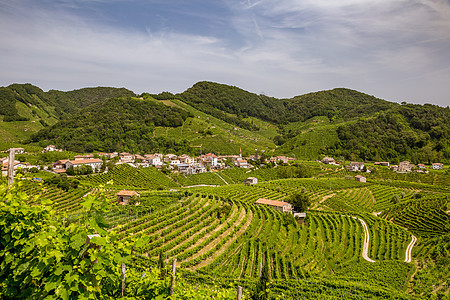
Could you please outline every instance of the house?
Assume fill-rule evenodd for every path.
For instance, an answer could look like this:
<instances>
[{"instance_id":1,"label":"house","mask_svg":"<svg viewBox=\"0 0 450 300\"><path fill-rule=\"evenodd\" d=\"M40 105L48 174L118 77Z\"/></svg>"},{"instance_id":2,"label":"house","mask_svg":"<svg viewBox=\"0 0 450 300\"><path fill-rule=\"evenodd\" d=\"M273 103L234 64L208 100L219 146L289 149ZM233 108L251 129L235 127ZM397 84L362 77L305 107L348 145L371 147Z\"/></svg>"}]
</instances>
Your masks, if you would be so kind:
<instances>
[{"instance_id":1,"label":"house","mask_svg":"<svg viewBox=\"0 0 450 300\"><path fill-rule=\"evenodd\" d=\"M278 211L292 213L293 211L293 205L292 205L289 203L282 201L273 200L261 198L259 198L255 203L255 204L260 205L266 205L270 206L276 210Z\"/></svg>"},{"instance_id":2,"label":"house","mask_svg":"<svg viewBox=\"0 0 450 300\"><path fill-rule=\"evenodd\" d=\"M273 157L269 160L277 163L280 161L283 163L288 163L289 159L288 157L284 156L275 156L277 157Z\"/></svg>"},{"instance_id":3,"label":"house","mask_svg":"<svg viewBox=\"0 0 450 300\"><path fill-rule=\"evenodd\" d=\"M414 166L412 163L411 165L409 161L402 161L404 162L400 162L397 169L397 172L411 172L411 170Z\"/></svg>"},{"instance_id":4,"label":"house","mask_svg":"<svg viewBox=\"0 0 450 300\"><path fill-rule=\"evenodd\" d=\"M70 161L70 160L65 163L66 169L70 168L71 167L76 168L80 166L84 165L92 167L93 171L98 170L101 168L103 161L100 159L96 159L92 158L94 159L90 159L76 160Z\"/></svg>"},{"instance_id":5,"label":"house","mask_svg":"<svg viewBox=\"0 0 450 300\"><path fill-rule=\"evenodd\" d=\"M417 168L424 169L427 167L423 164L418 164L417 166L419 167Z\"/></svg>"},{"instance_id":6,"label":"house","mask_svg":"<svg viewBox=\"0 0 450 300\"><path fill-rule=\"evenodd\" d=\"M130 198L135 196L140 197L140 193L139 195L136 191L125 190L121 190L121 191L117 193L117 203L125 205L128 205L130 201Z\"/></svg>"},{"instance_id":7,"label":"house","mask_svg":"<svg viewBox=\"0 0 450 300\"><path fill-rule=\"evenodd\" d=\"M350 170L353 171L362 171L364 167L364 162L351 162L350 165Z\"/></svg>"},{"instance_id":8,"label":"house","mask_svg":"<svg viewBox=\"0 0 450 300\"><path fill-rule=\"evenodd\" d=\"M180 164L175 165L177 166L179 171L182 173L187 174L188 172L188 168L191 166L187 164L180 163Z\"/></svg>"},{"instance_id":9,"label":"house","mask_svg":"<svg viewBox=\"0 0 450 300\"><path fill-rule=\"evenodd\" d=\"M167 163L170 163L175 160L178 160L178 157L174 154L167 154L163 156L163 161Z\"/></svg>"},{"instance_id":10,"label":"house","mask_svg":"<svg viewBox=\"0 0 450 300\"><path fill-rule=\"evenodd\" d=\"M123 152L119 154L120 161L125 163L132 162L133 162L134 158L135 157L131 154L126 152Z\"/></svg>"},{"instance_id":11,"label":"house","mask_svg":"<svg viewBox=\"0 0 450 300\"><path fill-rule=\"evenodd\" d=\"M236 160L235 160L234 164L236 167L243 168L250 168L250 166L247 161L248 160L238 159Z\"/></svg>"},{"instance_id":12,"label":"house","mask_svg":"<svg viewBox=\"0 0 450 300\"><path fill-rule=\"evenodd\" d=\"M386 166L389 167L389 162L380 162L381 167L382 166Z\"/></svg>"},{"instance_id":13,"label":"house","mask_svg":"<svg viewBox=\"0 0 450 300\"><path fill-rule=\"evenodd\" d=\"M144 155L144 157L148 162L150 164L154 166L161 166L162 164L161 158L162 157L151 154L148 154Z\"/></svg>"},{"instance_id":14,"label":"house","mask_svg":"<svg viewBox=\"0 0 450 300\"><path fill-rule=\"evenodd\" d=\"M181 154L183 155L178 156L178 159L181 163L186 164L190 164L194 163L194 159L190 157L190 156L186 154Z\"/></svg>"},{"instance_id":15,"label":"house","mask_svg":"<svg viewBox=\"0 0 450 300\"><path fill-rule=\"evenodd\" d=\"M356 175L355 178L356 181L362 182L366 182L366 177L365 177L361 175Z\"/></svg>"},{"instance_id":16,"label":"house","mask_svg":"<svg viewBox=\"0 0 450 300\"><path fill-rule=\"evenodd\" d=\"M43 150L42 153L51 152L55 151L62 152L62 150L61 149L57 149L56 146L52 145L50 145L46 146Z\"/></svg>"},{"instance_id":17,"label":"house","mask_svg":"<svg viewBox=\"0 0 450 300\"><path fill-rule=\"evenodd\" d=\"M258 179L255 177L248 177L248 178L244 180L244 184L247 185L254 185L258 183Z\"/></svg>"},{"instance_id":18,"label":"house","mask_svg":"<svg viewBox=\"0 0 450 300\"><path fill-rule=\"evenodd\" d=\"M439 169L443 169L444 164L442 163L432 163L432 169L438 170Z\"/></svg>"},{"instance_id":19,"label":"house","mask_svg":"<svg viewBox=\"0 0 450 300\"><path fill-rule=\"evenodd\" d=\"M198 157L197 160L198 162L203 164L212 168L214 168L218 166L218 158L215 154L209 153L207 154L205 154Z\"/></svg>"},{"instance_id":20,"label":"house","mask_svg":"<svg viewBox=\"0 0 450 300\"><path fill-rule=\"evenodd\" d=\"M65 171L66 167L66 163L70 161L67 159L64 160L58 160L57 162L53 163L53 169L56 170L64 169Z\"/></svg>"},{"instance_id":21,"label":"house","mask_svg":"<svg viewBox=\"0 0 450 300\"><path fill-rule=\"evenodd\" d=\"M5 161L4 161L2 165L2 176L8 176L9 160L9 159ZM17 160L14 160L13 169L13 170L22 169L26 167L26 165Z\"/></svg>"},{"instance_id":22,"label":"house","mask_svg":"<svg viewBox=\"0 0 450 300\"><path fill-rule=\"evenodd\" d=\"M335 160L333 158L329 157L325 157L320 161L324 164L335 164Z\"/></svg>"}]
</instances>

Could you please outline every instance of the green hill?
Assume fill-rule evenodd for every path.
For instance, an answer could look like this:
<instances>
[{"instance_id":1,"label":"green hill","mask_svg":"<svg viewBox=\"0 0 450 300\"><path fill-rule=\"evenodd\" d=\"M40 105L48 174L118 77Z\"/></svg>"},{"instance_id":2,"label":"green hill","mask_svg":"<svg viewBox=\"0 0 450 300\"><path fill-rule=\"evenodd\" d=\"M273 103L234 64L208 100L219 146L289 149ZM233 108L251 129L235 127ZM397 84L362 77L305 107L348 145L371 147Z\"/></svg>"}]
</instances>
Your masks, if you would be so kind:
<instances>
[{"instance_id":1,"label":"green hill","mask_svg":"<svg viewBox=\"0 0 450 300\"><path fill-rule=\"evenodd\" d=\"M107 152L116 151L128 151L134 153L156 150L161 151L171 149L183 151L187 150L186 142L172 143L163 138L153 138L154 126L179 127L189 115L187 111L174 107L170 107L156 101L126 97L124 98L114 98L98 101L70 117L40 131L31 137L32 142L44 144L53 143L60 147L79 152L103 151ZM183 149L175 149L181 147Z\"/></svg>"}]
</instances>

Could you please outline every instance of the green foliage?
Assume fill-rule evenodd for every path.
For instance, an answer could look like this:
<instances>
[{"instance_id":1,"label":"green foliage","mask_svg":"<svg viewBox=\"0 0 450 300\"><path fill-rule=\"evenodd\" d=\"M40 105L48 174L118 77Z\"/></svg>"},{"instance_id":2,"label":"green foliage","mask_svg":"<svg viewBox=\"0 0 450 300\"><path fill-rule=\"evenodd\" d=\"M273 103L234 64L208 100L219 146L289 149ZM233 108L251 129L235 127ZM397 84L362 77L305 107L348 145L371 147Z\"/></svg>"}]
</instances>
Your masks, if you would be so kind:
<instances>
[{"instance_id":1,"label":"green foliage","mask_svg":"<svg viewBox=\"0 0 450 300\"><path fill-rule=\"evenodd\" d=\"M153 126L169 126L173 127L180 126L189 115L186 111L176 108L169 107L157 102L132 98L114 98L107 100L101 100L84 109L72 117L61 121L52 127L46 128L31 137L31 141L41 143L45 140L61 147L80 152L105 151L103 152L124 151L135 153L142 153L172 149L177 152L189 149L187 143L182 141L177 143L163 138L153 138Z\"/></svg>"},{"instance_id":2,"label":"green foliage","mask_svg":"<svg viewBox=\"0 0 450 300\"><path fill-rule=\"evenodd\" d=\"M309 167L303 164L293 164L295 165L287 166L281 166L277 168L277 173L280 178L306 178L311 177L311 171Z\"/></svg>"},{"instance_id":3,"label":"green foliage","mask_svg":"<svg viewBox=\"0 0 450 300\"><path fill-rule=\"evenodd\" d=\"M289 201L294 207L295 211L299 212L303 212L307 211L308 207L311 205L311 201L308 195L304 192L299 192L301 193L296 193L290 196Z\"/></svg>"},{"instance_id":4,"label":"green foliage","mask_svg":"<svg viewBox=\"0 0 450 300\"><path fill-rule=\"evenodd\" d=\"M384 160L397 162L407 159L415 163L429 163L449 160L450 156L448 140L450 136L450 109L431 105L406 105L394 110L379 113L376 117L359 120L339 126L337 130L339 142L328 151L335 156L344 156L351 159L373 160L377 161Z\"/></svg>"}]
</instances>

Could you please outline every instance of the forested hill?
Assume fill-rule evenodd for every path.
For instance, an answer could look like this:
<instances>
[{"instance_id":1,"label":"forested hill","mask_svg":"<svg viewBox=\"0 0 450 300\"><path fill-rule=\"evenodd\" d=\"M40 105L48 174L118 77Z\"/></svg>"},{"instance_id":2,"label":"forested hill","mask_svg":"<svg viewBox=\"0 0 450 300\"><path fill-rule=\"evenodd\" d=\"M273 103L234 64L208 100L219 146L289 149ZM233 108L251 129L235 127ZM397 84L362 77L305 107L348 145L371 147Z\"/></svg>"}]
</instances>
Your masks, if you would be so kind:
<instances>
[{"instance_id":1,"label":"forested hill","mask_svg":"<svg viewBox=\"0 0 450 300\"><path fill-rule=\"evenodd\" d=\"M28 84L13 84L7 87L0 87L0 115L3 115L3 121L24 121L32 119L40 121L44 125L55 123L59 119L69 116L77 112L81 109L95 102L113 97L128 96L135 96L133 92L124 88L97 87L93 88L85 88L67 92L52 90L45 92L38 87Z\"/></svg>"},{"instance_id":2,"label":"forested hill","mask_svg":"<svg viewBox=\"0 0 450 300\"><path fill-rule=\"evenodd\" d=\"M146 100L128 97L103 99L81 110L71 118L65 119L50 127L45 128L32 136L30 141L41 143L43 146L51 142L62 148L69 149L73 151L82 152L102 151L109 152L121 150L136 153L157 150L161 151L171 149L175 151L185 151L189 148L186 142L169 142L162 138L153 138L153 131L155 126L174 127L180 126L190 114L186 111L175 107L170 107L154 100Z\"/></svg>"},{"instance_id":3,"label":"forested hill","mask_svg":"<svg viewBox=\"0 0 450 300\"><path fill-rule=\"evenodd\" d=\"M310 93L305 95L297 96L291 99L278 99L261 95L254 94L236 87L204 81L196 84L182 93L176 96L205 113L211 114L226 121L230 118L226 113L235 115L238 120L250 116L274 123L283 124L289 122L304 121L315 116L326 116L331 119L341 118L346 119L363 115L369 115L375 112L386 110L399 105L363 93L348 89L341 88L325 91Z\"/></svg>"}]
</instances>

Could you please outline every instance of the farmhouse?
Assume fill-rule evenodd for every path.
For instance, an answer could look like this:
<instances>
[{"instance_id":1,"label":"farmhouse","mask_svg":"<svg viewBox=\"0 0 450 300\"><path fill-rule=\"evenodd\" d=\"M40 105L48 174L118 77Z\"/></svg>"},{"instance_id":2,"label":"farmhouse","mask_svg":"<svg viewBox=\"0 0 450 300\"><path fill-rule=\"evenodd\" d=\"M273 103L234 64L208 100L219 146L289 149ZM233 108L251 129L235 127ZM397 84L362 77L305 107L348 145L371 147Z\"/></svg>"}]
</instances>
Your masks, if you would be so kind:
<instances>
[{"instance_id":1,"label":"farmhouse","mask_svg":"<svg viewBox=\"0 0 450 300\"><path fill-rule=\"evenodd\" d=\"M234 161L234 165L240 168L249 168L250 166L247 161L248 160L238 159Z\"/></svg>"},{"instance_id":2,"label":"farmhouse","mask_svg":"<svg viewBox=\"0 0 450 300\"><path fill-rule=\"evenodd\" d=\"M355 178L356 181L362 182L366 182L366 177L365 177L361 175L356 175Z\"/></svg>"},{"instance_id":3,"label":"farmhouse","mask_svg":"<svg viewBox=\"0 0 450 300\"><path fill-rule=\"evenodd\" d=\"M397 169L397 172L411 172L411 170L414 166L412 163L411 165L409 161L402 161L404 162L400 162Z\"/></svg>"},{"instance_id":4,"label":"farmhouse","mask_svg":"<svg viewBox=\"0 0 450 300\"><path fill-rule=\"evenodd\" d=\"M364 162L351 162L350 165L350 170L353 171L362 171L364 167Z\"/></svg>"},{"instance_id":5,"label":"farmhouse","mask_svg":"<svg viewBox=\"0 0 450 300\"><path fill-rule=\"evenodd\" d=\"M248 178L244 180L244 184L247 185L253 185L258 183L258 179L255 177L248 177Z\"/></svg>"},{"instance_id":6,"label":"farmhouse","mask_svg":"<svg viewBox=\"0 0 450 300\"><path fill-rule=\"evenodd\" d=\"M120 160L122 162L133 162L134 158L132 154L125 152L123 152L119 154Z\"/></svg>"},{"instance_id":7,"label":"farmhouse","mask_svg":"<svg viewBox=\"0 0 450 300\"><path fill-rule=\"evenodd\" d=\"M57 149L55 145L49 145L45 147L42 151L42 153L56 151L62 152L62 150L61 149Z\"/></svg>"},{"instance_id":8,"label":"farmhouse","mask_svg":"<svg viewBox=\"0 0 450 300\"><path fill-rule=\"evenodd\" d=\"M437 169L435 170L439 169L443 169L444 164L442 163L432 163L432 169Z\"/></svg>"},{"instance_id":9,"label":"farmhouse","mask_svg":"<svg viewBox=\"0 0 450 300\"><path fill-rule=\"evenodd\" d=\"M293 209L293 206L289 203L281 201L259 198L255 203L255 204L260 205L266 205L270 206L276 210L279 211L283 212L287 212L292 213Z\"/></svg>"},{"instance_id":10,"label":"farmhouse","mask_svg":"<svg viewBox=\"0 0 450 300\"><path fill-rule=\"evenodd\" d=\"M139 195L136 191L125 190L121 190L121 191L117 193L117 203L125 205L128 205L129 203L130 198L134 196L140 197L140 193Z\"/></svg>"},{"instance_id":11,"label":"farmhouse","mask_svg":"<svg viewBox=\"0 0 450 300\"><path fill-rule=\"evenodd\" d=\"M66 169L70 168L72 165L75 169L76 168L83 165L91 166L94 171L100 169L103 162L101 159L96 159L92 158L94 159L82 159L78 160L68 161L65 163Z\"/></svg>"},{"instance_id":12,"label":"farmhouse","mask_svg":"<svg viewBox=\"0 0 450 300\"><path fill-rule=\"evenodd\" d=\"M328 157L324 157L321 162L324 164L335 164L335 162L334 158Z\"/></svg>"}]
</instances>

